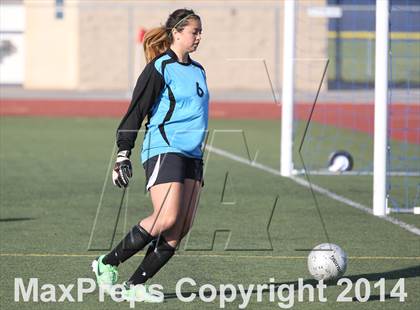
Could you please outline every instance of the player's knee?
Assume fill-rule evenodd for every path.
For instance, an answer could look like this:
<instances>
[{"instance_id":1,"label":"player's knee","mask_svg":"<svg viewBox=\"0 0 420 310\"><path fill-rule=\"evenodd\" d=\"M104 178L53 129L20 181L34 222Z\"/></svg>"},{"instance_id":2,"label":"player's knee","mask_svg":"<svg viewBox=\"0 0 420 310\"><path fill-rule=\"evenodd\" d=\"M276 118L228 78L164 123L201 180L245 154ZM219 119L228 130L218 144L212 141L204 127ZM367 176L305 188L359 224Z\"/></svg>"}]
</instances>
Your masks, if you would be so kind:
<instances>
[{"instance_id":1,"label":"player's knee","mask_svg":"<svg viewBox=\"0 0 420 310\"><path fill-rule=\"evenodd\" d=\"M170 216L166 216L160 221L158 220L159 224L160 222L160 227L161 231L168 231L173 229L176 225L177 221L177 217L176 216L168 215Z\"/></svg>"}]
</instances>

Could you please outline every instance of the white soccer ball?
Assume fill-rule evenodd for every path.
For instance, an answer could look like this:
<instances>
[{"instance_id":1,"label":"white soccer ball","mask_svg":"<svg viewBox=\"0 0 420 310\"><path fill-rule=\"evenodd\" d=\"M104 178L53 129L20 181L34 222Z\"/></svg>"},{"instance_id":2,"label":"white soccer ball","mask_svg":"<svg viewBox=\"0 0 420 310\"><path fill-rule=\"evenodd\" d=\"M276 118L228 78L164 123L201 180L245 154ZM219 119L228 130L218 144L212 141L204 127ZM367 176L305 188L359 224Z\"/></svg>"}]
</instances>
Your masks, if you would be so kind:
<instances>
[{"instance_id":1,"label":"white soccer ball","mask_svg":"<svg viewBox=\"0 0 420 310\"><path fill-rule=\"evenodd\" d=\"M334 280L344 275L347 267L347 255L338 245L330 243L324 243L320 244L313 248L308 257L308 268L310 273L314 279L327 281L330 280Z\"/></svg>"}]
</instances>

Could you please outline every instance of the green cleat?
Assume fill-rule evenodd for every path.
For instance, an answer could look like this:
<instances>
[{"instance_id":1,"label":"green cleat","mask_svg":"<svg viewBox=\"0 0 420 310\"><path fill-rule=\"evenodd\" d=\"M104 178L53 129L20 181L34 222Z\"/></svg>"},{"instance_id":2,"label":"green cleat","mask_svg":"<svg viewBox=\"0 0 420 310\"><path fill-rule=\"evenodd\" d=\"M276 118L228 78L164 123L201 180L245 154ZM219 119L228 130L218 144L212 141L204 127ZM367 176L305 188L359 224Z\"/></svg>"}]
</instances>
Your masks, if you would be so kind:
<instances>
[{"instance_id":1,"label":"green cleat","mask_svg":"<svg viewBox=\"0 0 420 310\"><path fill-rule=\"evenodd\" d=\"M102 261L105 256L106 255L101 255L103 256L100 256L92 262L92 271L95 273L98 286L102 289L107 293L109 294L112 286L117 283L118 277L118 271L116 266L113 266L108 264L104 264Z\"/></svg>"},{"instance_id":2,"label":"green cleat","mask_svg":"<svg viewBox=\"0 0 420 310\"><path fill-rule=\"evenodd\" d=\"M134 285L127 283L129 282L124 282L123 284L123 288L121 292L122 298L127 301L143 302L152 303L161 303L164 301L164 297L163 293L159 294L155 294L149 291L149 290L148 286L144 285Z\"/></svg>"}]
</instances>

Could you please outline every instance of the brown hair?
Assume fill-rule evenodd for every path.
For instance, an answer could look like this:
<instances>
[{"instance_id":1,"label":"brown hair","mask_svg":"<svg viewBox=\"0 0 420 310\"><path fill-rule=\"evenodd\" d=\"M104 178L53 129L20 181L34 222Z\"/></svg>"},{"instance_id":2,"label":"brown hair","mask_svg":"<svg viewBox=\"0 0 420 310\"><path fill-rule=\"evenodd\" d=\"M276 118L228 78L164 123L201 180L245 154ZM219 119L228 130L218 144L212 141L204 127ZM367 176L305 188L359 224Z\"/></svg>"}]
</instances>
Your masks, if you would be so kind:
<instances>
[{"instance_id":1,"label":"brown hair","mask_svg":"<svg viewBox=\"0 0 420 310\"><path fill-rule=\"evenodd\" d=\"M154 58L163 53L169 48L173 41L172 32L174 28L178 31L181 32L191 19L201 20L199 16L195 14L193 10L185 9L179 9L170 14L164 26L154 28L146 32L144 39L143 46L147 64L154 59Z\"/></svg>"}]
</instances>

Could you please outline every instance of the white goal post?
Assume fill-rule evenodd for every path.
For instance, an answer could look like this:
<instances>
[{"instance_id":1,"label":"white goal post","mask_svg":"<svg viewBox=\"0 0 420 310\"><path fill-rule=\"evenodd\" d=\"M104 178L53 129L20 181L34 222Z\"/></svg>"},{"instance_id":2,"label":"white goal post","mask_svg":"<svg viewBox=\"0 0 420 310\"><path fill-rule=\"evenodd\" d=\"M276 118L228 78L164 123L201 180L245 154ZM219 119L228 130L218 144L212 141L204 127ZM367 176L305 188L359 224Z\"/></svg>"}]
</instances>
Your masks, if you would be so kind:
<instances>
[{"instance_id":1,"label":"white goal post","mask_svg":"<svg viewBox=\"0 0 420 310\"><path fill-rule=\"evenodd\" d=\"M387 170L388 142L387 138L388 124L388 64L389 12L389 0L376 0L376 33L375 68L375 95L374 138L374 149L373 200L373 214L377 216L385 216L387 211Z\"/></svg>"},{"instance_id":2,"label":"white goal post","mask_svg":"<svg viewBox=\"0 0 420 310\"><path fill-rule=\"evenodd\" d=\"M295 27L296 5L294 0L284 0L284 18L283 41L283 65L282 88L282 111L281 134L281 160L280 158L281 175L287 177L292 176L293 168L293 115L294 93L294 73L295 36Z\"/></svg>"},{"instance_id":3,"label":"white goal post","mask_svg":"<svg viewBox=\"0 0 420 310\"><path fill-rule=\"evenodd\" d=\"M387 156L388 152L387 129L388 105L388 45L389 31L388 27L389 19L389 0L376 0L376 24L375 87L375 106L374 129L374 156L373 161L374 165L373 200L373 214L377 216L385 216L387 212ZM292 0L284 0L283 69L282 92L282 111L280 172L282 176L289 177L294 174L293 159L293 118L295 62L295 33L296 1Z\"/></svg>"}]
</instances>

